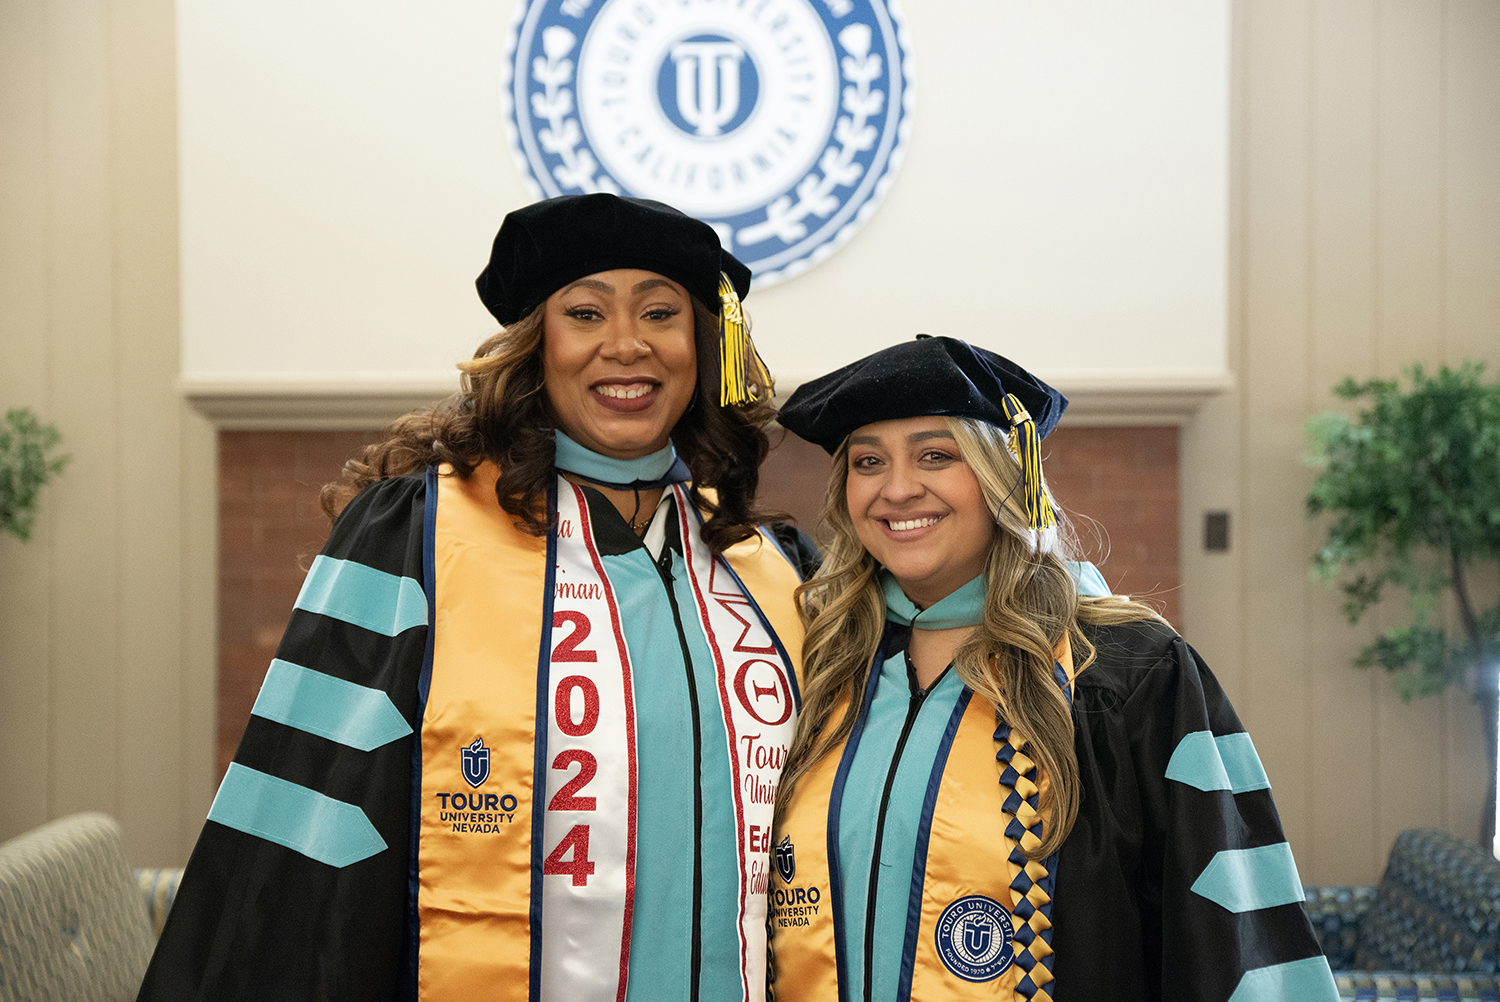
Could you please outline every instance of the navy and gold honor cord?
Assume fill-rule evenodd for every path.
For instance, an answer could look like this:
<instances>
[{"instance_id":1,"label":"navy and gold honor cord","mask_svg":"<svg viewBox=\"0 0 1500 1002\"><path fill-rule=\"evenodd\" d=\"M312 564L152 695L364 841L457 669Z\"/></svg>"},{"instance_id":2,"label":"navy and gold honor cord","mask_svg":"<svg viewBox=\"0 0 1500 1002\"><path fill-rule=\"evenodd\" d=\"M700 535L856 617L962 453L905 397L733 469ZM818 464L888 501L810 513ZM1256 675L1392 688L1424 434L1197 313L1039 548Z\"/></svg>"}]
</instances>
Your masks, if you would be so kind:
<instances>
[{"instance_id":1,"label":"navy and gold honor cord","mask_svg":"<svg viewBox=\"0 0 1500 1002\"><path fill-rule=\"evenodd\" d=\"M1009 447L1019 465L1023 482L1023 503L1029 527L1034 530L1045 529L1056 525L1056 517L1042 480L1040 440L1034 420L1015 394L1006 394L1003 400L1004 411L1011 424Z\"/></svg>"},{"instance_id":2,"label":"navy and gold honor cord","mask_svg":"<svg viewBox=\"0 0 1500 1002\"><path fill-rule=\"evenodd\" d=\"M719 286L720 306L720 406L743 406L754 402L759 398L760 386L769 384L769 374L750 337L750 326L734 286L727 275L721 271Z\"/></svg>"},{"instance_id":3,"label":"navy and gold honor cord","mask_svg":"<svg viewBox=\"0 0 1500 1002\"><path fill-rule=\"evenodd\" d=\"M1012 911L1015 920L1016 963L1025 971L1016 988L1016 997L1033 1002L1050 1002L1054 963L1051 915L1059 853L1055 852L1044 861L1027 860L1024 852L1038 845L1045 824L1039 810L1039 770L1028 754L1027 742L997 713L994 739L998 748L996 757L1000 772L999 783L1006 797L1002 810L1008 819L1005 834L1012 845L1009 861L1020 870L1011 887L1016 903ZM1070 681L1060 665L1054 665L1054 676L1071 706L1072 698Z\"/></svg>"}]
</instances>

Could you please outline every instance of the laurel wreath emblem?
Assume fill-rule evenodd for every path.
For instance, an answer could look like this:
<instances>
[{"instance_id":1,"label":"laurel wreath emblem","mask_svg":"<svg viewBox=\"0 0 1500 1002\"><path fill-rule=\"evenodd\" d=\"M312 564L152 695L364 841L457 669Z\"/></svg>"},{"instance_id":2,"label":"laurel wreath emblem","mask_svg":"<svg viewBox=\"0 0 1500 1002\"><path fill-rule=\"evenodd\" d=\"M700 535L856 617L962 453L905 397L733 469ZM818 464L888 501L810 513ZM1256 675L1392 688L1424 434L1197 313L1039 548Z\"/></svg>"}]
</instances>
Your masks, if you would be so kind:
<instances>
[{"instance_id":1,"label":"laurel wreath emblem","mask_svg":"<svg viewBox=\"0 0 1500 1002\"><path fill-rule=\"evenodd\" d=\"M872 34L869 25L854 22L841 30L836 38L846 53L840 61L841 74L847 83L841 94L841 116L836 120L831 144L820 157L816 168L797 184L794 199L786 194L767 205L765 221L740 229L734 242L749 247L774 237L789 245L808 235L807 217L823 219L838 209L840 201L833 193L837 188L855 186L865 170L854 158L874 145L880 133L868 120L882 112L886 92L873 86L884 71L882 56L871 51ZM543 89L531 95L532 113L548 123L536 133L542 149L562 159L551 171L561 187L588 193L601 192L620 193L619 186L603 172L584 140L571 87L575 66L570 55L577 43L575 34L556 24L542 31L543 54L532 61L532 77Z\"/></svg>"},{"instance_id":2,"label":"laurel wreath emblem","mask_svg":"<svg viewBox=\"0 0 1500 1002\"><path fill-rule=\"evenodd\" d=\"M583 134L578 120L572 116L575 106L572 90L567 85L573 81L574 63L568 56L578 41L571 31L559 26L550 26L542 32L543 56L533 59L532 76L544 89L531 95L532 112L538 118L545 119L549 125L538 130L537 139L544 151L560 156L562 163L553 168L553 175L563 188L576 188L585 193L605 192L619 194L620 189L608 176L599 172L599 165L587 147L579 149Z\"/></svg>"},{"instance_id":3,"label":"laurel wreath emblem","mask_svg":"<svg viewBox=\"0 0 1500 1002\"><path fill-rule=\"evenodd\" d=\"M789 196L779 197L767 207L766 221L740 230L736 237L737 243L748 246L760 243L773 236L790 245L808 234L803 220L810 215L824 219L841 204L832 193L836 187L855 185L863 172L863 166L853 161L856 154L872 148L879 133L867 120L881 112L886 94L870 85L882 75L882 56L870 52L871 28L864 23L852 23L839 32L838 41L847 53L840 61L842 75L851 84L843 89L841 107L848 115L837 118L833 135L838 144L829 146L819 160L818 167L822 174L811 172L796 187L797 202Z\"/></svg>"}]
</instances>

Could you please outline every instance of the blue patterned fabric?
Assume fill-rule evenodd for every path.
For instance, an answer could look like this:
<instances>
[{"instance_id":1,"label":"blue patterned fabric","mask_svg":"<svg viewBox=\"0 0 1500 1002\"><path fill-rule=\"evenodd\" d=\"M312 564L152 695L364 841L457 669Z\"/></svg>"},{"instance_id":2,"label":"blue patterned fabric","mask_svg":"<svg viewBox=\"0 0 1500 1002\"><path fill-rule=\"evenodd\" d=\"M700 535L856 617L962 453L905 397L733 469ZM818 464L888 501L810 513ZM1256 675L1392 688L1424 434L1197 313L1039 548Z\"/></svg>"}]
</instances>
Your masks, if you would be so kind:
<instances>
[{"instance_id":1,"label":"blue patterned fabric","mask_svg":"<svg viewBox=\"0 0 1500 1002\"><path fill-rule=\"evenodd\" d=\"M1305 897L1304 907L1318 937L1321 949L1335 971L1346 971L1353 968L1360 923L1375 901L1376 886L1325 885L1304 887Z\"/></svg>"},{"instance_id":2,"label":"blue patterned fabric","mask_svg":"<svg viewBox=\"0 0 1500 1002\"><path fill-rule=\"evenodd\" d=\"M1500 862L1479 846L1433 828L1405 831L1397 838L1371 908L1361 924L1356 946L1355 967L1365 970L1453 973L1466 972L1496 973L1500 968Z\"/></svg>"},{"instance_id":3,"label":"blue patterned fabric","mask_svg":"<svg viewBox=\"0 0 1500 1002\"><path fill-rule=\"evenodd\" d=\"M1387 972L1342 971L1334 973L1340 1002L1500 1002L1500 976L1480 974L1468 975L1408 974Z\"/></svg>"},{"instance_id":4,"label":"blue patterned fabric","mask_svg":"<svg viewBox=\"0 0 1500 1002\"><path fill-rule=\"evenodd\" d=\"M1340 1000L1355 1002L1500 1002L1500 973L1496 973L1497 942L1500 938L1500 863L1482 848L1439 830L1406 831L1397 838L1380 886L1307 886L1304 906L1334 969Z\"/></svg>"},{"instance_id":5,"label":"blue patterned fabric","mask_svg":"<svg viewBox=\"0 0 1500 1002\"><path fill-rule=\"evenodd\" d=\"M155 935L159 937L176 895L183 871L181 868L153 868L149 869L136 869L135 874L138 887Z\"/></svg>"}]
</instances>

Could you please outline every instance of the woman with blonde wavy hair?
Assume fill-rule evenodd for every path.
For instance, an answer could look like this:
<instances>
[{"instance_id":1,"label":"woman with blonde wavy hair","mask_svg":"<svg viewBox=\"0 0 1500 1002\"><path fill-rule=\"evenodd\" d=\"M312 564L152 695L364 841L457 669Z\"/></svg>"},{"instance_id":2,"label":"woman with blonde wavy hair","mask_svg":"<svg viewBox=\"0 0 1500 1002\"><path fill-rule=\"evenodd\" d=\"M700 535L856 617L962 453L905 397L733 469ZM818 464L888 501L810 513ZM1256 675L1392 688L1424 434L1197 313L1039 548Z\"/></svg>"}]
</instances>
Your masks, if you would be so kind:
<instances>
[{"instance_id":1,"label":"woman with blonde wavy hair","mask_svg":"<svg viewBox=\"0 0 1500 1002\"><path fill-rule=\"evenodd\" d=\"M780 412L781 424L834 455L824 514L827 538L823 566L799 591L805 624L803 706L778 790L771 887L771 983L779 1002L1002 999L1333 1002L1337 990L1301 907L1301 887L1254 747L1209 669L1161 617L1143 605L1110 595L1096 569L1076 561L1041 474L1040 444L1067 406L1063 396L1005 358L955 339L918 336L799 387Z\"/></svg>"},{"instance_id":2,"label":"woman with blonde wavy hair","mask_svg":"<svg viewBox=\"0 0 1500 1002\"><path fill-rule=\"evenodd\" d=\"M147 975L141 999L532 1000L759 1002L763 995L770 797L743 793L774 788L781 761L735 754L746 731L774 745L791 738L801 629L791 595L800 579L753 506L773 390L740 307L751 277L706 224L656 202L597 194L541 201L506 216L476 287L502 329L462 366L462 390L440 406L403 417L324 492L334 531L313 563L238 750L218 792Z\"/></svg>"}]
</instances>

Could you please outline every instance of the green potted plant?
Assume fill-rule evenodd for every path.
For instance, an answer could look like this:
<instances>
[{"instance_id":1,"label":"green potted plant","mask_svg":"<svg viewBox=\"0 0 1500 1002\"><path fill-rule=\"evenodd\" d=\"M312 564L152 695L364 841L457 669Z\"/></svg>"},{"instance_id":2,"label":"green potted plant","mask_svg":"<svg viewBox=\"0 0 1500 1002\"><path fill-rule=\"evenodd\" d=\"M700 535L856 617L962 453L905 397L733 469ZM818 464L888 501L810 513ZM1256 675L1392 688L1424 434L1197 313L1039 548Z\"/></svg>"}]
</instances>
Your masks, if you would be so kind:
<instances>
[{"instance_id":1,"label":"green potted plant","mask_svg":"<svg viewBox=\"0 0 1500 1002\"><path fill-rule=\"evenodd\" d=\"M0 531L9 532L24 541L29 539L34 522L39 491L49 479L63 470L70 457L54 454L61 437L55 426L41 424L29 408L13 408L8 410L0 427Z\"/></svg>"},{"instance_id":2,"label":"green potted plant","mask_svg":"<svg viewBox=\"0 0 1500 1002\"><path fill-rule=\"evenodd\" d=\"M1419 365L1408 370L1409 390L1395 380L1345 381L1334 390L1341 399L1366 402L1354 419L1338 413L1324 413L1309 420L1310 464L1322 468L1305 503L1309 516L1329 516L1327 540L1311 561L1314 575L1340 585L1349 622L1355 623L1393 587L1405 595L1407 615L1360 651L1354 664L1386 668L1403 700L1430 695L1452 684L1465 686L1480 708L1488 748L1489 790L1479 841L1488 848L1494 837L1497 719L1500 708L1500 604L1482 607L1475 586L1500 566L1500 383L1485 383L1481 364L1465 363L1456 370L1444 367L1432 377Z\"/></svg>"}]
</instances>

